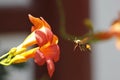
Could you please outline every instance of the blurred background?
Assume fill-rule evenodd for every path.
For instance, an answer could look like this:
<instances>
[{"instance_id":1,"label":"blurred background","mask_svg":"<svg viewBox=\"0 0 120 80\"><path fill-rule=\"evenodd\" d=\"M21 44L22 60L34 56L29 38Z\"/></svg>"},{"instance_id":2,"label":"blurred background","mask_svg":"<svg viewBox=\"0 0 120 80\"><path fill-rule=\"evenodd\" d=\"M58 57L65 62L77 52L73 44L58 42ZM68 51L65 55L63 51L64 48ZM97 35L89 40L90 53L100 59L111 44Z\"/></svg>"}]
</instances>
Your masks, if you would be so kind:
<instances>
[{"instance_id":1,"label":"blurred background","mask_svg":"<svg viewBox=\"0 0 120 80\"><path fill-rule=\"evenodd\" d=\"M120 51L116 49L115 43L116 41L114 37L113 39L102 42L102 41L93 45L93 47L91 59L91 60L92 65L91 63L92 68L91 66L92 74L92 80L120 80ZM96 32L100 31L104 31L108 30L109 27L111 27L112 22L119 17L120 7L119 2L120 4L120 0L91 0L90 3L90 16L92 21L94 25L94 28Z\"/></svg>"},{"instance_id":2,"label":"blurred background","mask_svg":"<svg viewBox=\"0 0 120 80\"><path fill-rule=\"evenodd\" d=\"M54 74L52 78L50 79L48 75L46 65L42 66L40 66L36 65L32 59L30 60L26 63L16 65L12 65L8 67L0 66L0 80L53 80L120 80L120 68L119 70L120 65L119 60L120 62L120 55L119 51L115 48L115 39L110 39L112 40L92 44L92 52L82 52L78 49L75 50L77 51L73 51L74 45L73 43L67 40L65 40L60 36L59 29L60 28L59 23L59 18L57 6L55 0L0 0L0 51L0 55L4 54L8 51L13 47L15 47L21 43L26 37L30 32L32 24L30 23L28 18L28 14L32 14L33 16L38 17L42 16L51 26L52 27L52 31L59 37L59 43L61 50L60 61L54 64L56 69ZM95 32L107 30L110 26L113 20L115 20L118 16L120 5L119 6L120 1L118 0L73 0L75 1L69 0L62 0L65 12L66 22L66 32L77 36L81 36L88 32L88 30L83 23L84 19L86 18L90 18L93 23Z\"/></svg>"}]
</instances>

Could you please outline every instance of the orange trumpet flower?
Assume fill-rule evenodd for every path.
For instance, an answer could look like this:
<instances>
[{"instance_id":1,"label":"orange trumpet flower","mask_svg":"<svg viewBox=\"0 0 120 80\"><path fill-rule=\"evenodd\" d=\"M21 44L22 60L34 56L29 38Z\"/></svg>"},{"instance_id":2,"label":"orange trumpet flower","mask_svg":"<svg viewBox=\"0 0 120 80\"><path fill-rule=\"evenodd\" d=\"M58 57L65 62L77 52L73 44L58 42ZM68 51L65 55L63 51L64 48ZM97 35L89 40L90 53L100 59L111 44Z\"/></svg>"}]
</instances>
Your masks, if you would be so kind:
<instances>
[{"instance_id":1,"label":"orange trumpet flower","mask_svg":"<svg viewBox=\"0 0 120 80\"><path fill-rule=\"evenodd\" d=\"M50 26L42 17L38 18L34 17L33 16L29 14L29 16L28 14L30 20L33 24L32 28L31 29L32 32L31 33L20 45L16 47L11 49L9 52L2 56L0 58L1 59L0 64L4 65L8 65L17 63L21 63L26 61L30 58L34 58L35 63L36 63L41 66L42 65L45 63L47 63L48 72L51 78L55 69L54 64L55 61L56 63L59 59L60 52L58 44L58 37L55 35L53 33ZM38 46L33 48L29 50L28 49L27 51L28 47L35 45L36 43Z\"/></svg>"}]
</instances>

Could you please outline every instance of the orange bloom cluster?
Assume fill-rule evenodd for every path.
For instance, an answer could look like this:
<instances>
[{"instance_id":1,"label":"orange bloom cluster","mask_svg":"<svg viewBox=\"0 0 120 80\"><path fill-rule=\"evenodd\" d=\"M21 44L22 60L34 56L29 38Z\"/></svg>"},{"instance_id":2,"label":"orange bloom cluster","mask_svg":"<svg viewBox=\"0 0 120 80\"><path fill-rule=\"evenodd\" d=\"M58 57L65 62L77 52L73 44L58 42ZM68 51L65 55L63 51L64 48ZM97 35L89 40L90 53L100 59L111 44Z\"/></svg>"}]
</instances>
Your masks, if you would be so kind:
<instances>
[{"instance_id":1,"label":"orange bloom cluster","mask_svg":"<svg viewBox=\"0 0 120 80\"><path fill-rule=\"evenodd\" d=\"M42 66L45 62L47 65L48 72L51 78L55 69L54 64L55 61L56 63L59 59L60 52L58 44L58 37L54 34L53 33L50 26L42 17L38 18L34 17L33 16L29 14L29 16L28 14L30 20L33 25L31 29L32 32L31 33L20 45L14 48L13 48L7 53L1 57L0 58L1 59L0 64L5 65L9 65L11 64L24 62L28 60L30 58L34 58L35 63L36 63L41 66L41 64ZM27 51L28 47L29 47L34 45L37 44L38 46L28 50Z\"/></svg>"}]
</instances>

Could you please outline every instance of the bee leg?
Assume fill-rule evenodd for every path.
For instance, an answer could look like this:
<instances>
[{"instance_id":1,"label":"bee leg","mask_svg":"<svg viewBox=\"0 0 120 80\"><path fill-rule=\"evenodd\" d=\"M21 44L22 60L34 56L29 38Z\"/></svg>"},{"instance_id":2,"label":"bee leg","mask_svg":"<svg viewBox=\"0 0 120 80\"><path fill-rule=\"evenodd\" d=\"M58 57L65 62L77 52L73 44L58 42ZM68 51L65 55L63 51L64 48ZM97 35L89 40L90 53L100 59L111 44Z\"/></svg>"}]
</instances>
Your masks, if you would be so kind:
<instances>
[{"instance_id":1,"label":"bee leg","mask_svg":"<svg viewBox=\"0 0 120 80\"><path fill-rule=\"evenodd\" d=\"M78 46L78 44L75 44L73 51L75 51Z\"/></svg>"}]
</instances>

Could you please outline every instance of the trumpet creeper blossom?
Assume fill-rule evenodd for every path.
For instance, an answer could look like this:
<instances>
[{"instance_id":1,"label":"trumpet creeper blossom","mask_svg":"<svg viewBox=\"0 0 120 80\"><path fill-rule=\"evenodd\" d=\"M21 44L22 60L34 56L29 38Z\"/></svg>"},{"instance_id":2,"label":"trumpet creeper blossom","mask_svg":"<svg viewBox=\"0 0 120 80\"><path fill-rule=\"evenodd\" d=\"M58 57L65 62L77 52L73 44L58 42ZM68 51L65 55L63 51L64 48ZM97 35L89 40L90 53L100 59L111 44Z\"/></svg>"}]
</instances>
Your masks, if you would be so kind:
<instances>
[{"instance_id":1,"label":"trumpet creeper blossom","mask_svg":"<svg viewBox=\"0 0 120 80\"><path fill-rule=\"evenodd\" d=\"M109 32L112 32L110 33L116 37L116 45L117 49L119 49L120 51L120 20L119 19L114 22L109 30Z\"/></svg>"},{"instance_id":2,"label":"trumpet creeper blossom","mask_svg":"<svg viewBox=\"0 0 120 80\"><path fill-rule=\"evenodd\" d=\"M94 34L94 38L98 40L107 40L113 37L117 38L116 39L116 45L117 49L119 49L120 51L120 20L119 19L115 21L114 21L112 25L111 26L108 31L104 32L101 32Z\"/></svg>"},{"instance_id":3,"label":"trumpet creeper blossom","mask_svg":"<svg viewBox=\"0 0 120 80\"><path fill-rule=\"evenodd\" d=\"M59 59L60 51L58 44L58 37L54 34L53 33L50 26L42 17L38 18L34 17L33 16L29 14L29 19L33 25L31 29L31 34L29 35L28 36L20 45L14 48L10 49L10 51L4 55L0 57L0 64L4 65L8 65L17 63L21 63L26 61L31 58L33 58L35 62L36 63L41 66L42 65L46 63L47 65L48 72L51 78L55 69L54 64L55 61L56 63ZM35 45L36 43L37 45L38 46L28 50L28 47L33 46Z\"/></svg>"}]
</instances>

